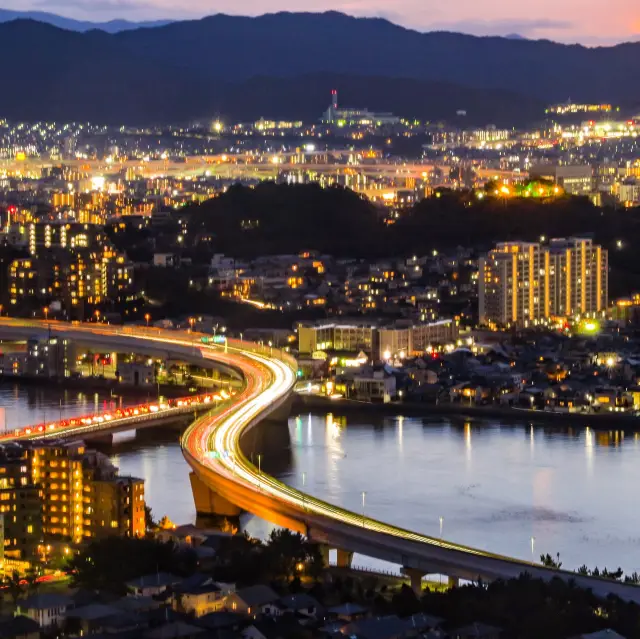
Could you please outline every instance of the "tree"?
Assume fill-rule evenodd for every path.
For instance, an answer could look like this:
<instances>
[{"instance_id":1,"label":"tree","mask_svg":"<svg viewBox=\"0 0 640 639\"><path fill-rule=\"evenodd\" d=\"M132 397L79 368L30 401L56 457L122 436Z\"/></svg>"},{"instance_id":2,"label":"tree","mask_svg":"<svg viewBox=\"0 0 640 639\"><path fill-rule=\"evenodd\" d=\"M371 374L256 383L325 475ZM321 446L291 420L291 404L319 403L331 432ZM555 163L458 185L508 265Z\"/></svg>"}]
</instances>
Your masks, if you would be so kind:
<instances>
[{"instance_id":1,"label":"tree","mask_svg":"<svg viewBox=\"0 0 640 639\"><path fill-rule=\"evenodd\" d=\"M25 591L25 584L18 571L13 571L10 576L5 577L4 584L11 598L14 608L17 607L17 603L19 599Z\"/></svg>"},{"instance_id":2,"label":"tree","mask_svg":"<svg viewBox=\"0 0 640 639\"><path fill-rule=\"evenodd\" d=\"M40 583L38 580L40 576L37 570L32 567L26 572L24 580L25 584L28 594L35 594L40 587Z\"/></svg>"},{"instance_id":3,"label":"tree","mask_svg":"<svg viewBox=\"0 0 640 639\"><path fill-rule=\"evenodd\" d=\"M319 545L312 542L306 542L306 572L313 580L318 580L325 570L325 563L323 555Z\"/></svg>"},{"instance_id":4,"label":"tree","mask_svg":"<svg viewBox=\"0 0 640 639\"><path fill-rule=\"evenodd\" d=\"M562 564L559 553L556 553L556 559L554 559L549 553L540 555L540 560L543 565L547 567L559 570L561 568Z\"/></svg>"},{"instance_id":5,"label":"tree","mask_svg":"<svg viewBox=\"0 0 640 639\"><path fill-rule=\"evenodd\" d=\"M157 524L154 519L151 507L145 504L145 528L147 533L151 532L156 528Z\"/></svg>"},{"instance_id":6,"label":"tree","mask_svg":"<svg viewBox=\"0 0 640 639\"><path fill-rule=\"evenodd\" d=\"M68 567L71 572L74 585L92 590L102 590L118 594L126 594L126 581L142 576L162 571L188 575L195 571L196 563L194 553L189 550L178 550L173 543L161 543L155 540L124 537L109 537L102 540L93 541L79 553L69 561Z\"/></svg>"},{"instance_id":7,"label":"tree","mask_svg":"<svg viewBox=\"0 0 640 639\"><path fill-rule=\"evenodd\" d=\"M303 537L298 533L294 533L286 529L278 529L271 532L266 549L268 559L268 563L272 570L274 575L284 577L288 580L295 575L298 565L306 563L307 555L307 546Z\"/></svg>"}]
</instances>

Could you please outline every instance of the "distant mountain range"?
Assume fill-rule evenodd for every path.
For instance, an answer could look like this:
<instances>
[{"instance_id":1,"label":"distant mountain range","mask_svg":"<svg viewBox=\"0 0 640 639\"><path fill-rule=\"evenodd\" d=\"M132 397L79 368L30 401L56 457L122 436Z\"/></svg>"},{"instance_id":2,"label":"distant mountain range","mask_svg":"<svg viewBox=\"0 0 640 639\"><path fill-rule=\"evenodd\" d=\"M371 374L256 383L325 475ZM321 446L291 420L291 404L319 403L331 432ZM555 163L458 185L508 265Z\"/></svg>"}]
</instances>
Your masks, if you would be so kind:
<instances>
[{"instance_id":1,"label":"distant mountain range","mask_svg":"<svg viewBox=\"0 0 640 639\"><path fill-rule=\"evenodd\" d=\"M134 22L119 19L106 22L99 22L81 21L57 15L49 12L33 11L20 11L0 9L0 23L23 19L33 20L55 26L64 29L81 32L97 29L110 33L115 33L123 31L145 27L151 27L164 26L172 21L165 20Z\"/></svg>"},{"instance_id":2,"label":"distant mountain range","mask_svg":"<svg viewBox=\"0 0 640 639\"><path fill-rule=\"evenodd\" d=\"M267 117L317 118L327 104L329 89L339 88L341 104L393 111L400 115L425 119L446 119L465 109L470 124L518 124L543 115L543 104L563 100L610 102L630 106L640 103L640 43L594 48L515 38L479 37L443 32L419 33L380 19L356 18L333 12L323 13L279 13L253 18L218 15L194 21L182 21L149 28L129 29L110 34L97 29L84 32L65 30L33 20L17 20L0 24L0 55L5 62L0 100L0 115L12 118L90 119L104 123L170 121L218 115L233 120Z\"/></svg>"}]
</instances>

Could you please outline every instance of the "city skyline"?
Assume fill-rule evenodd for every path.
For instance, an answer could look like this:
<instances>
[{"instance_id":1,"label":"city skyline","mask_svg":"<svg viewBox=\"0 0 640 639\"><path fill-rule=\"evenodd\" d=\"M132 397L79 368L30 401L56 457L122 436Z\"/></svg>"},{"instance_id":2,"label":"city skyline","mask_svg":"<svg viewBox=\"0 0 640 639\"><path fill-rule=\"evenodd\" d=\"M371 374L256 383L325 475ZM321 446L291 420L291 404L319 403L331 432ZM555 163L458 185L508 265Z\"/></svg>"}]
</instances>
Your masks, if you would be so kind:
<instances>
[{"instance_id":1,"label":"city skyline","mask_svg":"<svg viewBox=\"0 0 640 639\"><path fill-rule=\"evenodd\" d=\"M185 10L166 0L103 0L96 2L81 0L32 0L27 3L17 0L4 2L1 8L7 10L49 12L71 19L99 22L113 20L128 20L132 21L197 19L218 13L254 16L280 11L299 11L318 12L334 10L358 17L380 17L405 27L419 31L444 30L478 35L519 36L531 39L546 39L567 43L578 43L590 46L609 45L627 41L637 41L640 37L640 14L628 0L613 0L605 20L600 13L584 11L584 4L576 0L569 0L560 6L550 0L542 0L536 15L532 17L527 6L508 5L504 0L485 0L481 3L475 3L470 0L458 0L436 8L424 6L416 0L404 0L395 4L392 10L378 0L328 0L300 3L295 0L281 0L276 4L264 4L259 0L244 2L240 11L235 4L225 0L214 4L209 0L196 0Z\"/></svg>"}]
</instances>

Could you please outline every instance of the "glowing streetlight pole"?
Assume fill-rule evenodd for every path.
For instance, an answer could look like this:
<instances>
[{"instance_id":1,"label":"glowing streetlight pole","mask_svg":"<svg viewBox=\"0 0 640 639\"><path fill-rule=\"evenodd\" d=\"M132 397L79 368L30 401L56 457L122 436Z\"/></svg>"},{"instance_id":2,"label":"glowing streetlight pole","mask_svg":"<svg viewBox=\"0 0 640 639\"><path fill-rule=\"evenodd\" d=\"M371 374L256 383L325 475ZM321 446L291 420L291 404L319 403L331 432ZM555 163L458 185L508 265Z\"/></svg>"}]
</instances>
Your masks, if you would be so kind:
<instances>
[{"instance_id":1,"label":"glowing streetlight pole","mask_svg":"<svg viewBox=\"0 0 640 639\"><path fill-rule=\"evenodd\" d=\"M303 487L302 494L302 498L303 510L306 510L305 499L305 494L306 476L306 472L302 472L302 489Z\"/></svg>"},{"instance_id":2,"label":"glowing streetlight pole","mask_svg":"<svg viewBox=\"0 0 640 639\"><path fill-rule=\"evenodd\" d=\"M365 527L365 505L366 495L366 491L362 491L362 513L363 527Z\"/></svg>"},{"instance_id":3,"label":"glowing streetlight pole","mask_svg":"<svg viewBox=\"0 0 640 639\"><path fill-rule=\"evenodd\" d=\"M443 536L443 529L444 519L441 515L439 518L440 534L440 538L444 537Z\"/></svg>"}]
</instances>

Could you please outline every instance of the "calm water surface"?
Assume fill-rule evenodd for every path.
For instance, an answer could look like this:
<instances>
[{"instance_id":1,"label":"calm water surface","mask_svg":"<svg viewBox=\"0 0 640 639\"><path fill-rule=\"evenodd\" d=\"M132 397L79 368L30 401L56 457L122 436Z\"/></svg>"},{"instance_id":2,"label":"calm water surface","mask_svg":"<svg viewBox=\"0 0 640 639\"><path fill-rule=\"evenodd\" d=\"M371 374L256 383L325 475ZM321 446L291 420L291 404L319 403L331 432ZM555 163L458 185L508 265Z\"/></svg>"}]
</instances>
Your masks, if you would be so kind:
<instances>
[{"instance_id":1,"label":"calm water surface","mask_svg":"<svg viewBox=\"0 0 640 639\"><path fill-rule=\"evenodd\" d=\"M54 387L20 386L5 381L0 383L0 416L4 411L4 421L7 429L13 429L21 426L68 417L79 416L102 411L123 405L129 405L145 401L142 397L137 398L132 396L122 397L117 395L111 396L109 392L102 392L71 390L65 390Z\"/></svg>"},{"instance_id":2,"label":"calm water surface","mask_svg":"<svg viewBox=\"0 0 640 639\"><path fill-rule=\"evenodd\" d=\"M434 536L508 555L537 560L541 553L560 553L564 566L576 569L580 564L640 571L640 513L636 492L640 484L640 437L634 433L599 433L587 430L504 424L494 421L473 421L361 416L301 415L288 420L293 459L287 471L279 473L284 482L331 502L362 513L363 490L366 515ZM176 431L157 431L137 441L120 443L111 449L113 460L123 473L145 478L147 500L157 517L167 514L177 524L196 519L186 464L180 451ZM43 411L59 411L59 396L26 389L0 388L0 406L5 407L11 426L39 420ZM64 397L63 414L79 414L92 410L110 398L69 392ZM252 534L265 534L269 526L250 517L245 523ZM378 565L376 561L359 558L357 564Z\"/></svg>"}]
</instances>

